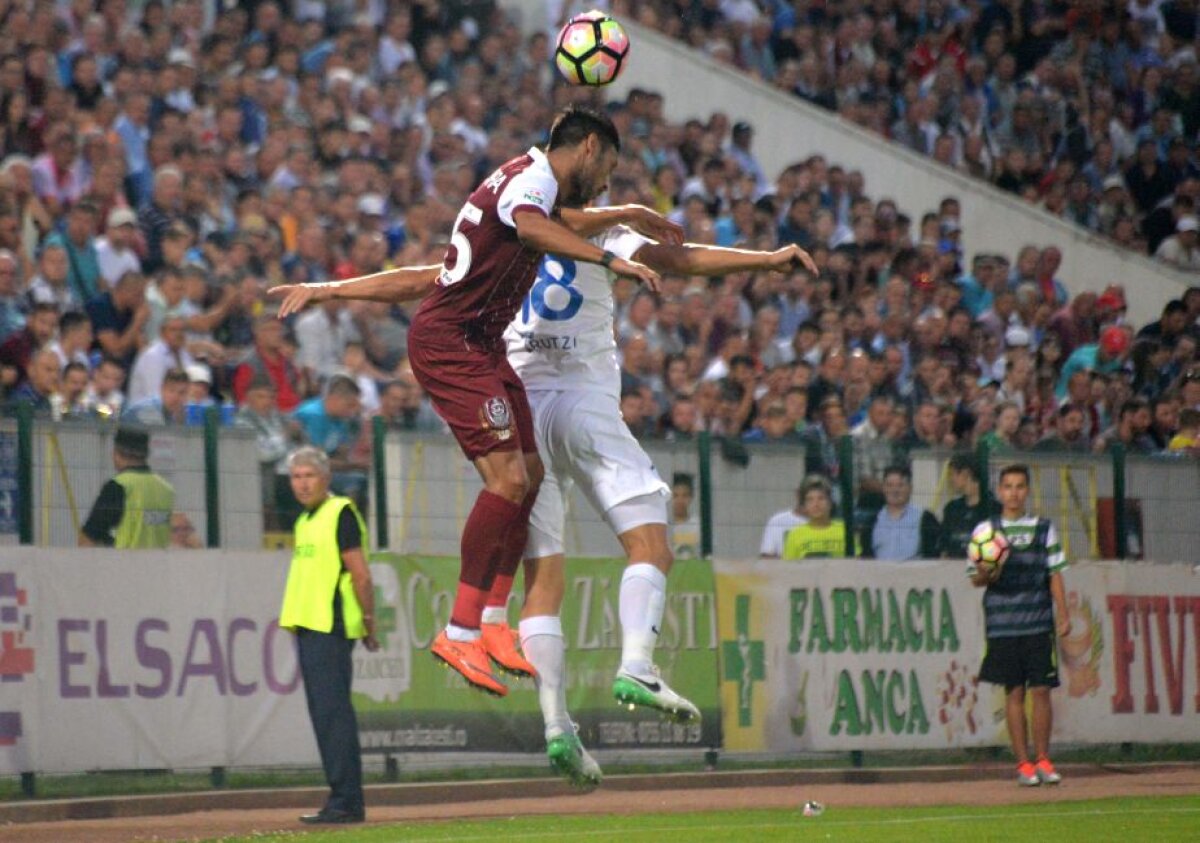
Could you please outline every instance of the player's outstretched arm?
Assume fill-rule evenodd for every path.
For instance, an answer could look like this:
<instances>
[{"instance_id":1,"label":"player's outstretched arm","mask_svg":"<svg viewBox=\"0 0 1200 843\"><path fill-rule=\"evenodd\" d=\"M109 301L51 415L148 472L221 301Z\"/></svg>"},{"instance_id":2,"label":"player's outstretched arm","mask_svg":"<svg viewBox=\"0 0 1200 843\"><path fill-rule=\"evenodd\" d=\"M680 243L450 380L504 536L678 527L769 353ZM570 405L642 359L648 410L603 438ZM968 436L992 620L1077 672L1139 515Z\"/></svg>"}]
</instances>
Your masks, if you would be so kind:
<instances>
[{"instance_id":1,"label":"player's outstretched arm","mask_svg":"<svg viewBox=\"0 0 1200 843\"><path fill-rule=\"evenodd\" d=\"M663 273L692 275L720 275L733 272L750 271L776 271L785 272L802 268L814 275L820 274L809 253L793 244L771 251L759 251L691 244L676 246L659 243L642 245L634 255L636 259Z\"/></svg>"},{"instance_id":2,"label":"player's outstretched arm","mask_svg":"<svg viewBox=\"0 0 1200 843\"><path fill-rule=\"evenodd\" d=\"M626 225L647 237L668 245L680 245L683 241L683 228L650 208L640 205L630 204L626 205L580 209L565 208L560 211L562 222L574 232L585 238L597 235L615 225Z\"/></svg>"},{"instance_id":3,"label":"player's outstretched arm","mask_svg":"<svg viewBox=\"0 0 1200 843\"><path fill-rule=\"evenodd\" d=\"M565 226L536 211L529 210L513 214L517 235L525 246L541 252L549 253L572 260L604 265L615 274L634 278L656 293L660 287L660 278L657 272L640 263L623 259L604 251L598 246L583 238Z\"/></svg>"},{"instance_id":4,"label":"player's outstretched arm","mask_svg":"<svg viewBox=\"0 0 1200 843\"><path fill-rule=\"evenodd\" d=\"M310 304L333 300L364 300L398 304L419 299L432 290L440 273L441 265L403 267L350 279L313 284L279 285L268 291L269 296L283 299L278 313L279 319L300 311Z\"/></svg>"}]
</instances>

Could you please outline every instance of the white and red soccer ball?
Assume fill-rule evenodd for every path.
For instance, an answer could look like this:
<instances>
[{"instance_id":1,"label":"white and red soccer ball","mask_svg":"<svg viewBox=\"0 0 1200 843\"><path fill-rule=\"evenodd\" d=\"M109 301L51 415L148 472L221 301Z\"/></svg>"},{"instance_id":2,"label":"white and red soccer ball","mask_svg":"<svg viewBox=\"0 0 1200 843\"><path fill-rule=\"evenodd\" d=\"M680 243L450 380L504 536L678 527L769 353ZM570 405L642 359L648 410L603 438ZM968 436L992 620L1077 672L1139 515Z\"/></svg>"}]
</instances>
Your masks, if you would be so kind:
<instances>
[{"instance_id":1,"label":"white and red soccer ball","mask_svg":"<svg viewBox=\"0 0 1200 843\"><path fill-rule=\"evenodd\" d=\"M555 53L555 62L561 74L571 85L602 86L611 83L620 73L629 51L629 38L621 24L603 12L594 10L574 16L563 26L558 38Z\"/></svg>"},{"instance_id":2,"label":"white and red soccer ball","mask_svg":"<svg viewBox=\"0 0 1200 843\"><path fill-rule=\"evenodd\" d=\"M985 521L976 526L971 535L967 545L967 558L978 566L991 572L997 571L1007 559L1011 549L1011 545L1004 533L990 521Z\"/></svg>"}]
</instances>

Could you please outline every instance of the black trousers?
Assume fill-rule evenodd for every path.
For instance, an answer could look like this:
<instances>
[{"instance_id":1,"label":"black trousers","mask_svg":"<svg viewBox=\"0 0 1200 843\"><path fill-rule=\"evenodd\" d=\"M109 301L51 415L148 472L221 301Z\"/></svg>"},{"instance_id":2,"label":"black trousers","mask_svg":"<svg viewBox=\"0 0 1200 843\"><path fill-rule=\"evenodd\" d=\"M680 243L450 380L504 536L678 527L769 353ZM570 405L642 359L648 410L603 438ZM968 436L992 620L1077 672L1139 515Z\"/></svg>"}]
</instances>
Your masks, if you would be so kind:
<instances>
[{"instance_id":1,"label":"black trousers","mask_svg":"<svg viewBox=\"0 0 1200 843\"><path fill-rule=\"evenodd\" d=\"M309 712L320 754L325 776L331 790L326 808L354 812L363 810L362 765L356 716L351 703L352 664L351 653L355 642L342 636L299 628L297 632L300 666Z\"/></svg>"}]
</instances>

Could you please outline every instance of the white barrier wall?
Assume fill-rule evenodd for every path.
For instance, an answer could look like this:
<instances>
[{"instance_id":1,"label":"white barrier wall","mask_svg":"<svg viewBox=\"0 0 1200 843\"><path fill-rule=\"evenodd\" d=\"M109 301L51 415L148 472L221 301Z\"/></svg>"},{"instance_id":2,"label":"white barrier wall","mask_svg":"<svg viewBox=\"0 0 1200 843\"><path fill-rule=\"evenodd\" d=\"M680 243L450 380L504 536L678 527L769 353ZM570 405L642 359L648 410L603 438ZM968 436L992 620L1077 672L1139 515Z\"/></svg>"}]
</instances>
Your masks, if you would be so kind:
<instances>
[{"instance_id":1,"label":"white barrier wall","mask_svg":"<svg viewBox=\"0 0 1200 843\"><path fill-rule=\"evenodd\" d=\"M317 753L305 707L292 634L278 629L277 620L287 563L286 554L205 552L175 553L4 548L0 556L0 773L318 763Z\"/></svg>"},{"instance_id":2,"label":"white barrier wall","mask_svg":"<svg viewBox=\"0 0 1200 843\"><path fill-rule=\"evenodd\" d=\"M722 678L723 746L730 751L773 751L944 748L1007 744L1003 689L976 679L985 644L980 590L968 584L964 562L877 563L852 560L816 560L808 562L719 562L715 565ZM1064 575L1072 630L1059 644L1061 686L1053 692L1055 743L1184 742L1200 740L1200 578L1191 566L1090 563L1070 567Z\"/></svg>"},{"instance_id":3,"label":"white barrier wall","mask_svg":"<svg viewBox=\"0 0 1200 843\"><path fill-rule=\"evenodd\" d=\"M285 553L201 551L186 554L0 547L0 773L317 764L291 637L276 621L288 562ZM962 562L886 564L826 559L810 563L716 562L716 630L685 645L676 640L675 658L716 648L720 667L688 668L688 681L719 685L723 746L730 751L946 748L1005 743L1000 692L974 680L984 645L980 592L965 581ZM1200 578L1190 566L1094 563L1074 566L1065 574L1073 629L1061 645L1063 687L1055 692L1055 740L1063 743L1200 741ZM516 731L502 727L516 713L536 717L535 689L525 684L503 703L470 696L426 658L410 662L424 646L409 633L434 627L448 610L449 590L433 600L429 564L453 582L453 559L404 562L417 574L403 590L390 563L375 562L379 616L393 621L383 652L354 654L361 729L368 739L423 700L442 706L415 726L430 727L442 714L495 734L495 750L528 750ZM588 687L587 699L610 709L608 669L579 670ZM705 595L693 591L686 605L672 604L670 625L706 612ZM406 739L416 734L406 722L381 734ZM581 651L600 646L577 637L571 646ZM421 749L425 744L405 742L386 746Z\"/></svg>"},{"instance_id":4,"label":"white barrier wall","mask_svg":"<svg viewBox=\"0 0 1200 843\"><path fill-rule=\"evenodd\" d=\"M957 196L962 202L963 240L968 256L980 251L1005 253L1013 259L1021 245L1059 245L1065 253L1060 275L1071 291L1101 290L1111 282L1127 287L1130 319L1138 326L1159 317L1163 305L1198 279L1140 255L1109 245L1105 241L986 184L935 164L929 159L904 150L824 110L721 65L678 42L623 19L631 38L631 55L621 76L609 89L611 98L622 99L633 86L664 93L666 117L678 123L690 118L706 119L713 111L724 111L733 121L747 120L756 128L753 150L770 178L808 155L822 154L831 162L865 173L868 195L877 200L889 196L916 220L924 212L936 209L942 197ZM528 11L528 20L545 20Z\"/></svg>"}]
</instances>

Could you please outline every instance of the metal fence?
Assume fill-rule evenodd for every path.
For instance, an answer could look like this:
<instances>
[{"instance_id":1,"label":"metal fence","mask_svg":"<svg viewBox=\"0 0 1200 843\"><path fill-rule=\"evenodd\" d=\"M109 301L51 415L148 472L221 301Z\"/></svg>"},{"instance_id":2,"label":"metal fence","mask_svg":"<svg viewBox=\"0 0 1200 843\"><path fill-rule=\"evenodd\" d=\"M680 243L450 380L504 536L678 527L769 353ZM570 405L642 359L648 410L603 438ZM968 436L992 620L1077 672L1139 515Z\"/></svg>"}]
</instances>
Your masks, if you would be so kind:
<instances>
[{"instance_id":1,"label":"metal fence","mask_svg":"<svg viewBox=\"0 0 1200 843\"><path fill-rule=\"evenodd\" d=\"M1071 558L1120 558L1193 562L1200 558L1200 463L1194 460L1148 457L1027 454L1017 456L1031 466L1033 510L1055 520ZM30 543L45 546L73 546L101 486L112 474L112 423L50 422L27 417L0 419L0 543ZM253 432L234 427L217 427L215 416L207 426L152 428L150 464L176 487L178 519L187 518L200 545L241 549L280 545L291 537L264 520L264 501L270 501L272 477L261 471ZM795 506L797 488L806 471L803 448L760 445L728 445L704 435L691 442L644 442L660 474L668 483L676 473L690 474L696 485L695 513L700 517L703 553L725 558L756 557L765 524L772 514ZM367 511L376 545L402 552L457 556L464 522L482 484L449 436L386 431L377 424ZM565 544L569 556L619 556L620 546L603 520L576 488L568 499ZM952 494L947 477L948 449L913 453L914 502L939 516ZM1014 458L981 454L993 483L1000 466ZM854 477L851 450L842 443L840 475Z\"/></svg>"}]
</instances>

